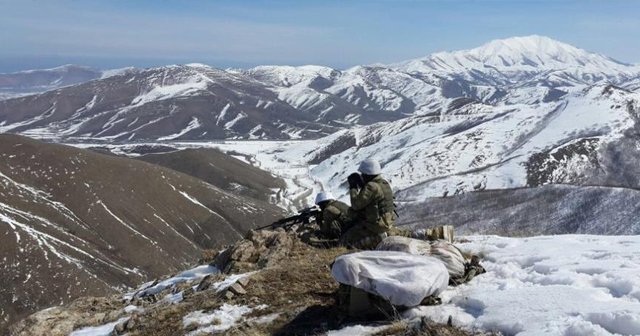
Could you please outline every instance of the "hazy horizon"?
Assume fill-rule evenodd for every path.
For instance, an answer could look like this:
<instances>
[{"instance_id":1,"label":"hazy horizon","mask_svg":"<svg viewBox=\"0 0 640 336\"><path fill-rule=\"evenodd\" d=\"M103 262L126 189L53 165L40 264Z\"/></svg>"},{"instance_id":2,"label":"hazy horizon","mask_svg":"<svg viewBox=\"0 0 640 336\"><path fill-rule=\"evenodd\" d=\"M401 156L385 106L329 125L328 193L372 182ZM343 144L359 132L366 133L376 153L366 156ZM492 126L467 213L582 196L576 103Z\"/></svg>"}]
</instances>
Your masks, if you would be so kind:
<instances>
[{"instance_id":1,"label":"hazy horizon","mask_svg":"<svg viewBox=\"0 0 640 336\"><path fill-rule=\"evenodd\" d=\"M576 0L538 0L526 1L504 0L441 0L307 1L279 0L275 1L253 0L240 3L168 1L159 2L145 1L134 2L119 0L95 2L80 2L71 0L25 1L0 0L0 72L4 73L30 69L49 68L65 64L80 64L102 69L110 69L130 66L141 67L198 62L221 68L234 67L244 68L260 65L293 65L316 64L342 69L361 64L391 63L425 56L434 52L474 48L492 40L515 36L542 35L627 63L640 64L640 46L635 42L640 34L640 21L635 16L640 10L640 2L617 0L608 1Z\"/></svg>"}]
</instances>

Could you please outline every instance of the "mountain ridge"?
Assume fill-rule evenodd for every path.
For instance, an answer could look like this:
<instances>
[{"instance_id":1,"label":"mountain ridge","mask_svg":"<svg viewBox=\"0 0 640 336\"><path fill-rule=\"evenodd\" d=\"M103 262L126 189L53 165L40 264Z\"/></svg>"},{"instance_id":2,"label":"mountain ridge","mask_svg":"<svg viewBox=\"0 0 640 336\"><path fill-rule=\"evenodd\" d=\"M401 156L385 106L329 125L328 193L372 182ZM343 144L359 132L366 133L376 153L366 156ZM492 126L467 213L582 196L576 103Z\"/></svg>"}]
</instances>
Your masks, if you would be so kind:
<instances>
[{"instance_id":1,"label":"mountain ridge","mask_svg":"<svg viewBox=\"0 0 640 336\"><path fill-rule=\"evenodd\" d=\"M40 138L67 139L101 139L107 141L160 140L273 139L277 140L318 138L355 126L394 121L413 116L431 116L436 121L462 105L474 102L495 106L560 101L569 94L589 86L611 84L634 90L640 87L640 66L631 66L542 36L529 36L493 41L474 49L449 53L440 53L394 65L364 65L341 70L320 66L261 66L243 70L233 69L223 70L200 64L174 65L147 69L125 70L104 78L31 96L0 101L0 132L12 132Z\"/></svg>"}]
</instances>

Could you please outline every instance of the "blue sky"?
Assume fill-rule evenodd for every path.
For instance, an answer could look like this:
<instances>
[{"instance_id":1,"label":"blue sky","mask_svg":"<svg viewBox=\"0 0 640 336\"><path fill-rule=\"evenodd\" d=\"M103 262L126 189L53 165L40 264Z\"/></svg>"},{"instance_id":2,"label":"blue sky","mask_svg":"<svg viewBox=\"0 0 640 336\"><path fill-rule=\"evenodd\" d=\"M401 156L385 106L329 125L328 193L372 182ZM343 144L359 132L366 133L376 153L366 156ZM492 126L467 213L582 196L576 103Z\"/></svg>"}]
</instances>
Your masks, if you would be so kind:
<instances>
[{"instance_id":1,"label":"blue sky","mask_svg":"<svg viewBox=\"0 0 640 336\"><path fill-rule=\"evenodd\" d=\"M262 64L319 64L342 68L358 64L389 63L420 57L436 51L466 49L478 46L492 39L535 34L547 36L630 63L640 63L640 1L604 0L532 0L528 1L506 0L349 0L199 1L71 0L0 0L0 72L77 63L103 68L130 66L151 66L174 63L200 62L220 67L246 67Z\"/></svg>"}]
</instances>

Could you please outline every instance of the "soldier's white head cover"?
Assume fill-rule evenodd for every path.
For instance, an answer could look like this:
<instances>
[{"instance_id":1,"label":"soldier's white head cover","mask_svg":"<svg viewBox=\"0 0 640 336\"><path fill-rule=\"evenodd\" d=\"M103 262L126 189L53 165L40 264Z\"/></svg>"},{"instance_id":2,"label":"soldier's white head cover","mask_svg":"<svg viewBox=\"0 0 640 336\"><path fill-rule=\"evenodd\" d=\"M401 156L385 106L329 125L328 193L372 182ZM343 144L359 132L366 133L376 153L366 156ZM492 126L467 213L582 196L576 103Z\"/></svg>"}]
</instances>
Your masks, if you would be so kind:
<instances>
[{"instance_id":1,"label":"soldier's white head cover","mask_svg":"<svg viewBox=\"0 0 640 336\"><path fill-rule=\"evenodd\" d=\"M379 162L373 159L367 159L363 161L362 162L358 169L359 172L363 174L370 175L379 175L382 173L381 168Z\"/></svg>"},{"instance_id":2,"label":"soldier's white head cover","mask_svg":"<svg viewBox=\"0 0 640 336\"><path fill-rule=\"evenodd\" d=\"M334 199L330 192L321 192L319 193L318 193L315 200L315 204L317 205L325 201L332 200Z\"/></svg>"}]
</instances>

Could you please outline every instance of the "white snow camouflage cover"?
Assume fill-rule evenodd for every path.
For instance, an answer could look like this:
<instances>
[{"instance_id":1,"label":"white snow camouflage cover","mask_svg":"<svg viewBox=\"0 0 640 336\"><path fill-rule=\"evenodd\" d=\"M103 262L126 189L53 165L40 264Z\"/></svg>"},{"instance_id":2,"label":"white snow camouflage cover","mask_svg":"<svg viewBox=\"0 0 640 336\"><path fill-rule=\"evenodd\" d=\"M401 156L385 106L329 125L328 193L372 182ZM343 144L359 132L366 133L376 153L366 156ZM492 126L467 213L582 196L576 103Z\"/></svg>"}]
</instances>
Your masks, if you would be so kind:
<instances>
[{"instance_id":1,"label":"white snow camouflage cover","mask_svg":"<svg viewBox=\"0 0 640 336\"><path fill-rule=\"evenodd\" d=\"M370 293L380 296L394 305L409 307L418 306L423 299L432 295L438 295L448 287L449 275L447 269L441 261L430 256L413 255L405 252L387 251L365 251L339 256L335 261L332 267L332 277L340 283L358 288Z\"/></svg>"},{"instance_id":2,"label":"white snow camouflage cover","mask_svg":"<svg viewBox=\"0 0 640 336\"><path fill-rule=\"evenodd\" d=\"M449 273L450 277L457 278L464 276L465 270L465 261L461 252L452 244L444 240L428 241L399 236L392 236L384 239L376 248L376 250L383 251L395 251L406 252L415 255L433 256L443 262Z\"/></svg>"}]
</instances>

